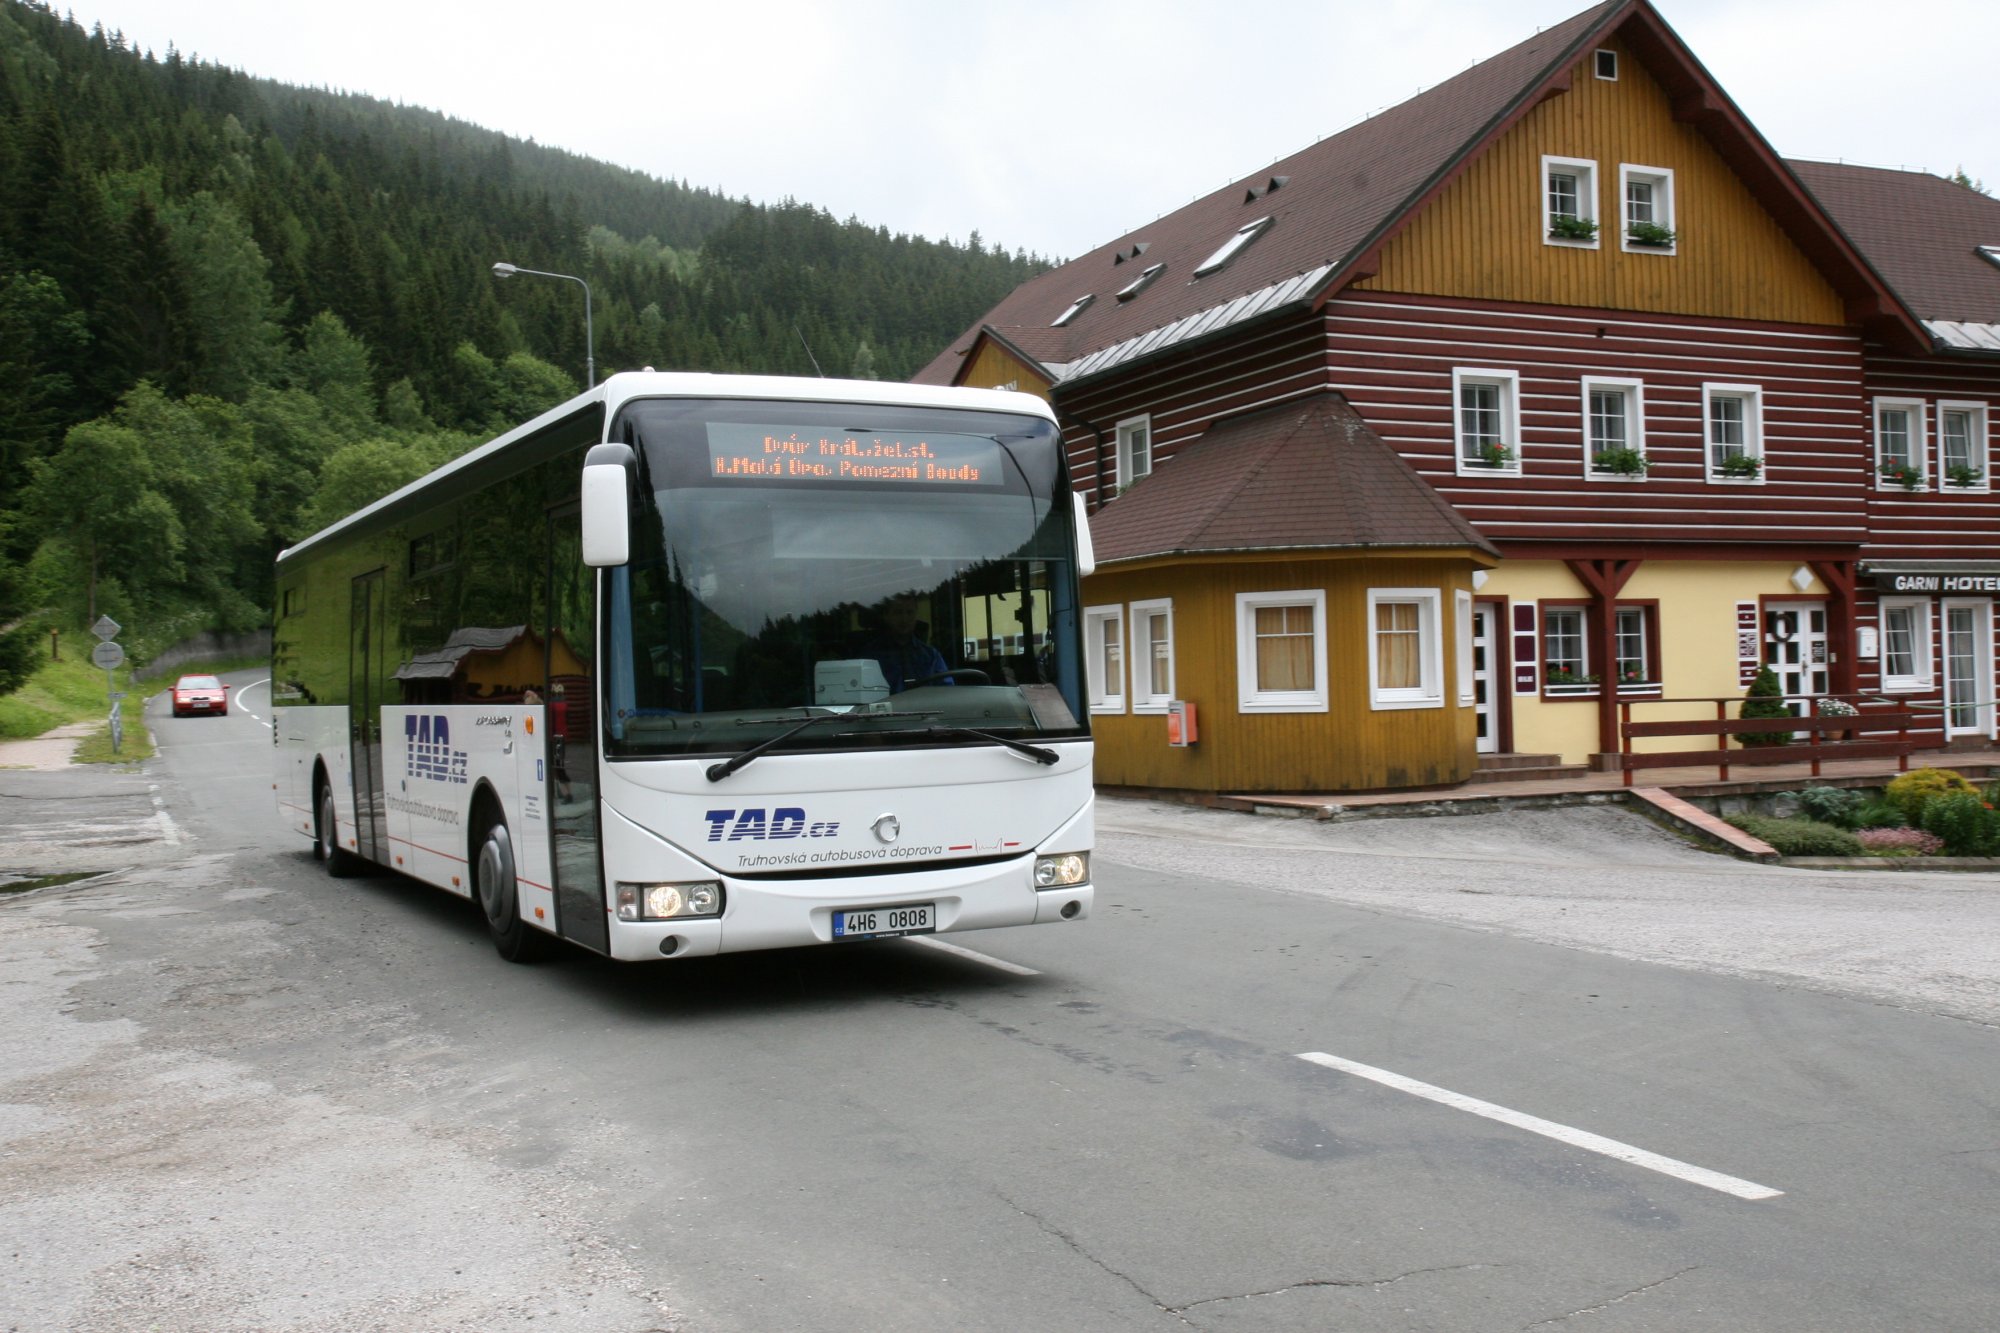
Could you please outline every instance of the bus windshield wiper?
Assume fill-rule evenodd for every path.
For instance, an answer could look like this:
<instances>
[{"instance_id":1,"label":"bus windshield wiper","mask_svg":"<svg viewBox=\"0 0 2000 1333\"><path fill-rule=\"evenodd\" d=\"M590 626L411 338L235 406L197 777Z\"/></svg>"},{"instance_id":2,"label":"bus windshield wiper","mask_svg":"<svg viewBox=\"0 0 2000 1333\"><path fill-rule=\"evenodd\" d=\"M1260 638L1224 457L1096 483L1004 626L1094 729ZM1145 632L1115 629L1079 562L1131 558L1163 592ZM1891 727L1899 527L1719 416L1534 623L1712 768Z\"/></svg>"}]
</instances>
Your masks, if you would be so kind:
<instances>
[{"instance_id":1,"label":"bus windshield wiper","mask_svg":"<svg viewBox=\"0 0 2000 1333\"><path fill-rule=\"evenodd\" d=\"M1056 751L1043 747L1036 746L988 732L966 727L940 727L934 726L926 729L926 734L939 739L968 737L1000 745L1027 756L1044 765L1051 765L1059 762L1060 756Z\"/></svg>"},{"instance_id":2,"label":"bus windshield wiper","mask_svg":"<svg viewBox=\"0 0 2000 1333\"><path fill-rule=\"evenodd\" d=\"M763 754L809 728L827 721L883 718L904 719L934 717L937 713L920 711L858 714L839 712L815 714L807 717L780 733L748 749L728 760L715 763L706 769L706 778L712 782L718 782L732 775Z\"/></svg>"}]
</instances>

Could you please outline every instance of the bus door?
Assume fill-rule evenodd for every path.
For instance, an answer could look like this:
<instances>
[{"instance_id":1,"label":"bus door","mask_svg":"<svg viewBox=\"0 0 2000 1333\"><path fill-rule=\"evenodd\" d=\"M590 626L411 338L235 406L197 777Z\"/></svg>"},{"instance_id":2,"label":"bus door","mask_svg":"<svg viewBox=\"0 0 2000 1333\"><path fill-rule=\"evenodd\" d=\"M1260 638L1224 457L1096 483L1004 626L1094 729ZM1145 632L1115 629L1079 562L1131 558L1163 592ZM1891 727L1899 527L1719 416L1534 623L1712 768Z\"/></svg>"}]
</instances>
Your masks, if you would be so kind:
<instances>
[{"instance_id":1,"label":"bus door","mask_svg":"<svg viewBox=\"0 0 2000 1333\"><path fill-rule=\"evenodd\" d=\"M550 513L548 623L545 641L549 657L548 727L549 779L546 789L552 822L558 932L563 936L599 952L609 952L609 925L599 849L598 810L598 713L595 617L596 571L582 564L580 510L573 506Z\"/></svg>"},{"instance_id":2,"label":"bus door","mask_svg":"<svg viewBox=\"0 0 2000 1333\"><path fill-rule=\"evenodd\" d=\"M386 599L382 569L353 579L350 631L350 679L349 706L351 770L353 775L357 835L356 852L373 862L387 864L389 859L386 836L381 721Z\"/></svg>"}]
</instances>

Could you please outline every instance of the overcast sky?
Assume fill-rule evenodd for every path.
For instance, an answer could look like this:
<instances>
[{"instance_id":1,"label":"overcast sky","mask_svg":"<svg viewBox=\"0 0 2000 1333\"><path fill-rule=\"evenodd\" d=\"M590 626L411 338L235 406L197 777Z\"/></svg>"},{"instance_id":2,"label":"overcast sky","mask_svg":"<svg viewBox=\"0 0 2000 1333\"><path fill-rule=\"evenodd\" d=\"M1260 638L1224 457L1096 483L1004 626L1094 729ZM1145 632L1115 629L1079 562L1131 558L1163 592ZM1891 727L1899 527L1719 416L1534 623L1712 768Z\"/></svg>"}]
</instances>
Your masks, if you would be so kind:
<instances>
[{"instance_id":1,"label":"overcast sky","mask_svg":"<svg viewBox=\"0 0 2000 1333\"><path fill-rule=\"evenodd\" d=\"M628 167L764 202L790 197L893 230L962 241L976 229L988 243L1070 258L1399 101L1585 8L1582 0L1118 0L1019 0L987 5L889 0L581 0L310 0L57 0L87 27L99 22L162 56L168 47L278 81L373 94ZM1980 0L1658 0L1665 17L1781 154L1948 173L1958 167L2000 189L2000 129L1992 68L2000 43L2000 2Z\"/></svg>"}]
</instances>

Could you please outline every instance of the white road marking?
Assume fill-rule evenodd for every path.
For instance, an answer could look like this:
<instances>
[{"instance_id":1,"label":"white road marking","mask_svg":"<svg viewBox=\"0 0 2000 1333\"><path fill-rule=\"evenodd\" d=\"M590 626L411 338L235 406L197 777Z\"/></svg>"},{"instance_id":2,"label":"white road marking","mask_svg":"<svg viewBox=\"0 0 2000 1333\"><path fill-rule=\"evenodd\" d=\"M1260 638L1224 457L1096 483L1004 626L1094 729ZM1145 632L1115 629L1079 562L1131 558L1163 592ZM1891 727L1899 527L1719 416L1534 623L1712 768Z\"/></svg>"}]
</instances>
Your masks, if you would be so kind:
<instances>
[{"instance_id":1,"label":"white road marking","mask_svg":"<svg viewBox=\"0 0 2000 1333\"><path fill-rule=\"evenodd\" d=\"M183 840L180 830L165 808L158 784L149 784L149 790L155 810L155 817L160 826L164 840L169 846L180 844Z\"/></svg>"},{"instance_id":2,"label":"white road marking","mask_svg":"<svg viewBox=\"0 0 2000 1333\"><path fill-rule=\"evenodd\" d=\"M271 678L267 677L249 683L238 688L236 694L236 699L239 705L244 694L262 685L269 685ZM257 721L268 729L272 729L272 722L266 721L258 714L244 710L251 719Z\"/></svg>"},{"instance_id":3,"label":"white road marking","mask_svg":"<svg viewBox=\"0 0 2000 1333\"><path fill-rule=\"evenodd\" d=\"M1380 1084L1619 1160L1748 1200L1762 1200L1781 1196L1784 1192L1653 1153L1620 1142L1443 1089L1381 1069L1316 1051L1299 1054L1299 1059L1374 1081Z\"/></svg>"},{"instance_id":4,"label":"white road marking","mask_svg":"<svg viewBox=\"0 0 2000 1333\"><path fill-rule=\"evenodd\" d=\"M1037 970L989 956L930 936L908 936L910 942L951 954L1013 974L1023 976L1036 976L1041 974Z\"/></svg>"}]
</instances>

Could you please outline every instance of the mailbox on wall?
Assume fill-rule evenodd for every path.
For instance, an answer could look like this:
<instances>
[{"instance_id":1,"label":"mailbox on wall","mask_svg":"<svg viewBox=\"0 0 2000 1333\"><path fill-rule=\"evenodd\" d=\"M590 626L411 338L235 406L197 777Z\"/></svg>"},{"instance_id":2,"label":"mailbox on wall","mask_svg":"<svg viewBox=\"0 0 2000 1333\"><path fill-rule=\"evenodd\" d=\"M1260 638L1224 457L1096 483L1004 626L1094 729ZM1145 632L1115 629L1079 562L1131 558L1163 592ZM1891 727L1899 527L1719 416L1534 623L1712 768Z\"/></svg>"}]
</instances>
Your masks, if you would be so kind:
<instances>
[{"instance_id":1,"label":"mailbox on wall","mask_svg":"<svg viewBox=\"0 0 2000 1333\"><path fill-rule=\"evenodd\" d=\"M1192 745L1198 740L1197 711L1194 703L1176 700L1168 704L1167 721L1168 739L1170 747L1183 748Z\"/></svg>"}]
</instances>

